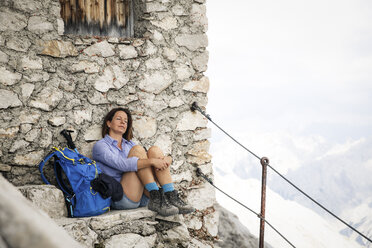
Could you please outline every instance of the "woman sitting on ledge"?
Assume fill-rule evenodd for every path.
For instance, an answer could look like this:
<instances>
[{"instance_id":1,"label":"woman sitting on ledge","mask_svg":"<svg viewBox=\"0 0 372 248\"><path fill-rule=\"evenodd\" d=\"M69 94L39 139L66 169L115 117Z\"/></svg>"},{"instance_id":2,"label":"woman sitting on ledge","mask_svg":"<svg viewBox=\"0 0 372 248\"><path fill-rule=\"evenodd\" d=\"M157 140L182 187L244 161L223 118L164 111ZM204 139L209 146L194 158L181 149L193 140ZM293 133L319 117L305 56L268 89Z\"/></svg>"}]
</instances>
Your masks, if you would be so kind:
<instances>
[{"instance_id":1,"label":"woman sitting on ledge","mask_svg":"<svg viewBox=\"0 0 372 248\"><path fill-rule=\"evenodd\" d=\"M176 190L175 191L170 171L170 166L172 162L172 158L168 156L165 157L159 147L153 146L147 152L142 146L136 145L131 140L133 136L132 127L132 117L128 109L121 108L113 109L105 116L102 127L102 134L103 138L96 143L93 148L93 159L99 163L100 167L104 173L113 177L120 182L123 188L124 194L122 199L116 202L112 201L111 206L114 209L132 209L148 205L148 209L155 211L163 216L168 216L178 214L192 213L195 209L180 199ZM157 182L162 186L160 190Z\"/></svg>"}]
</instances>

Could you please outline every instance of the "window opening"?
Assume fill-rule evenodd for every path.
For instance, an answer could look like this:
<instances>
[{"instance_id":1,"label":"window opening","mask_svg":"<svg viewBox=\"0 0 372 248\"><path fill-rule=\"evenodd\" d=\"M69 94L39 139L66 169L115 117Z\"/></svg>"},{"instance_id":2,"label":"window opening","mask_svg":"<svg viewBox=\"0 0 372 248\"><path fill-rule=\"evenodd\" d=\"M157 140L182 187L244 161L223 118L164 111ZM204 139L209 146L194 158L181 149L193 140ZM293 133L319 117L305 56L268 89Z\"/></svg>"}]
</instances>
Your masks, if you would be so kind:
<instances>
[{"instance_id":1,"label":"window opening","mask_svg":"<svg viewBox=\"0 0 372 248\"><path fill-rule=\"evenodd\" d=\"M59 0L61 5L61 16L64 22L65 34L75 34L84 35L101 36L124 37L134 37L134 29L133 25L134 21L133 14L133 0Z\"/></svg>"}]
</instances>

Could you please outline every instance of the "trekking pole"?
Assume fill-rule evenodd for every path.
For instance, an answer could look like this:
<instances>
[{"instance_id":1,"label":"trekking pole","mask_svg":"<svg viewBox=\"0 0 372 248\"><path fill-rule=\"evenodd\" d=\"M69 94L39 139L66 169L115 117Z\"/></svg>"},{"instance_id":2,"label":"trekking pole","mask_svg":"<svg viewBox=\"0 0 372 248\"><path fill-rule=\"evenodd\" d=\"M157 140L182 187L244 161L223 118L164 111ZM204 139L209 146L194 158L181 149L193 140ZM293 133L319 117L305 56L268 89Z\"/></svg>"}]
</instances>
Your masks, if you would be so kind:
<instances>
[{"instance_id":1,"label":"trekking pole","mask_svg":"<svg viewBox=\"0 0 372 248\"><path fill-rule=\"evenodd\" d=\"M72 140L71 133L75 131L69 130L63 129L65 130L63 130L59 133L64 136L64 137L67 141L67 144L69 148L74 150L77 154L78 152L75 145Z\"/></svg>"}]
</instances>

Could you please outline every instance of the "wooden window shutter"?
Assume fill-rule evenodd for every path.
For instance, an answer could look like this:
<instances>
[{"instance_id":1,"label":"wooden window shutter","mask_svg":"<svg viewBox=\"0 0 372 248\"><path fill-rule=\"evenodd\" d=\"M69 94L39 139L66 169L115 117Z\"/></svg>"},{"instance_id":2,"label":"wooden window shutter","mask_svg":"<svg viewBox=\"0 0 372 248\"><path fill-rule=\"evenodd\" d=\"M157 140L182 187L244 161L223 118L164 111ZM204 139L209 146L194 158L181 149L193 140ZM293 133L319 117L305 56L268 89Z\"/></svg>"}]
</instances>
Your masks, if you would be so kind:
<instances>
[{"instance_id":1,"label":"wooden window shutter","mask_svg":"<svg viewBox=\"0 0 372 248\"><path fill-rule=\"evenodd\" d=\"M65 34L75 34L86 35L103 36L126 37L133 37L134 33L133 20L133 0L59 0L61 5L61 16L64 22Z\"/></svg>"}]
</instances>

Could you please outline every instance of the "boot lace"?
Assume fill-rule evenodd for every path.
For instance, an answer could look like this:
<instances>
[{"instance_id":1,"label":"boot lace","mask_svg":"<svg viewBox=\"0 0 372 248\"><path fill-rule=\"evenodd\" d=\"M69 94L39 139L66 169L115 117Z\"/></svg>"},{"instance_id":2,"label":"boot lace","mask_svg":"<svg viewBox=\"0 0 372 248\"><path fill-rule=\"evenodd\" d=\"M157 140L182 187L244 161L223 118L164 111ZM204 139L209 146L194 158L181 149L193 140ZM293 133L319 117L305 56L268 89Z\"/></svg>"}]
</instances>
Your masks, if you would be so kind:
<instances>
[{"instance_id":1,"label":"boot lace","mask_svg":"<svg viewBox=\"0 0 372 248\"><path fill-rule=\"evenodd\" d=\"M185 206L186 204L179 196L177 192L175 191L171 192L170 193L170 200L173 202L182 206Z\"/></svg>"}]
</instances>

